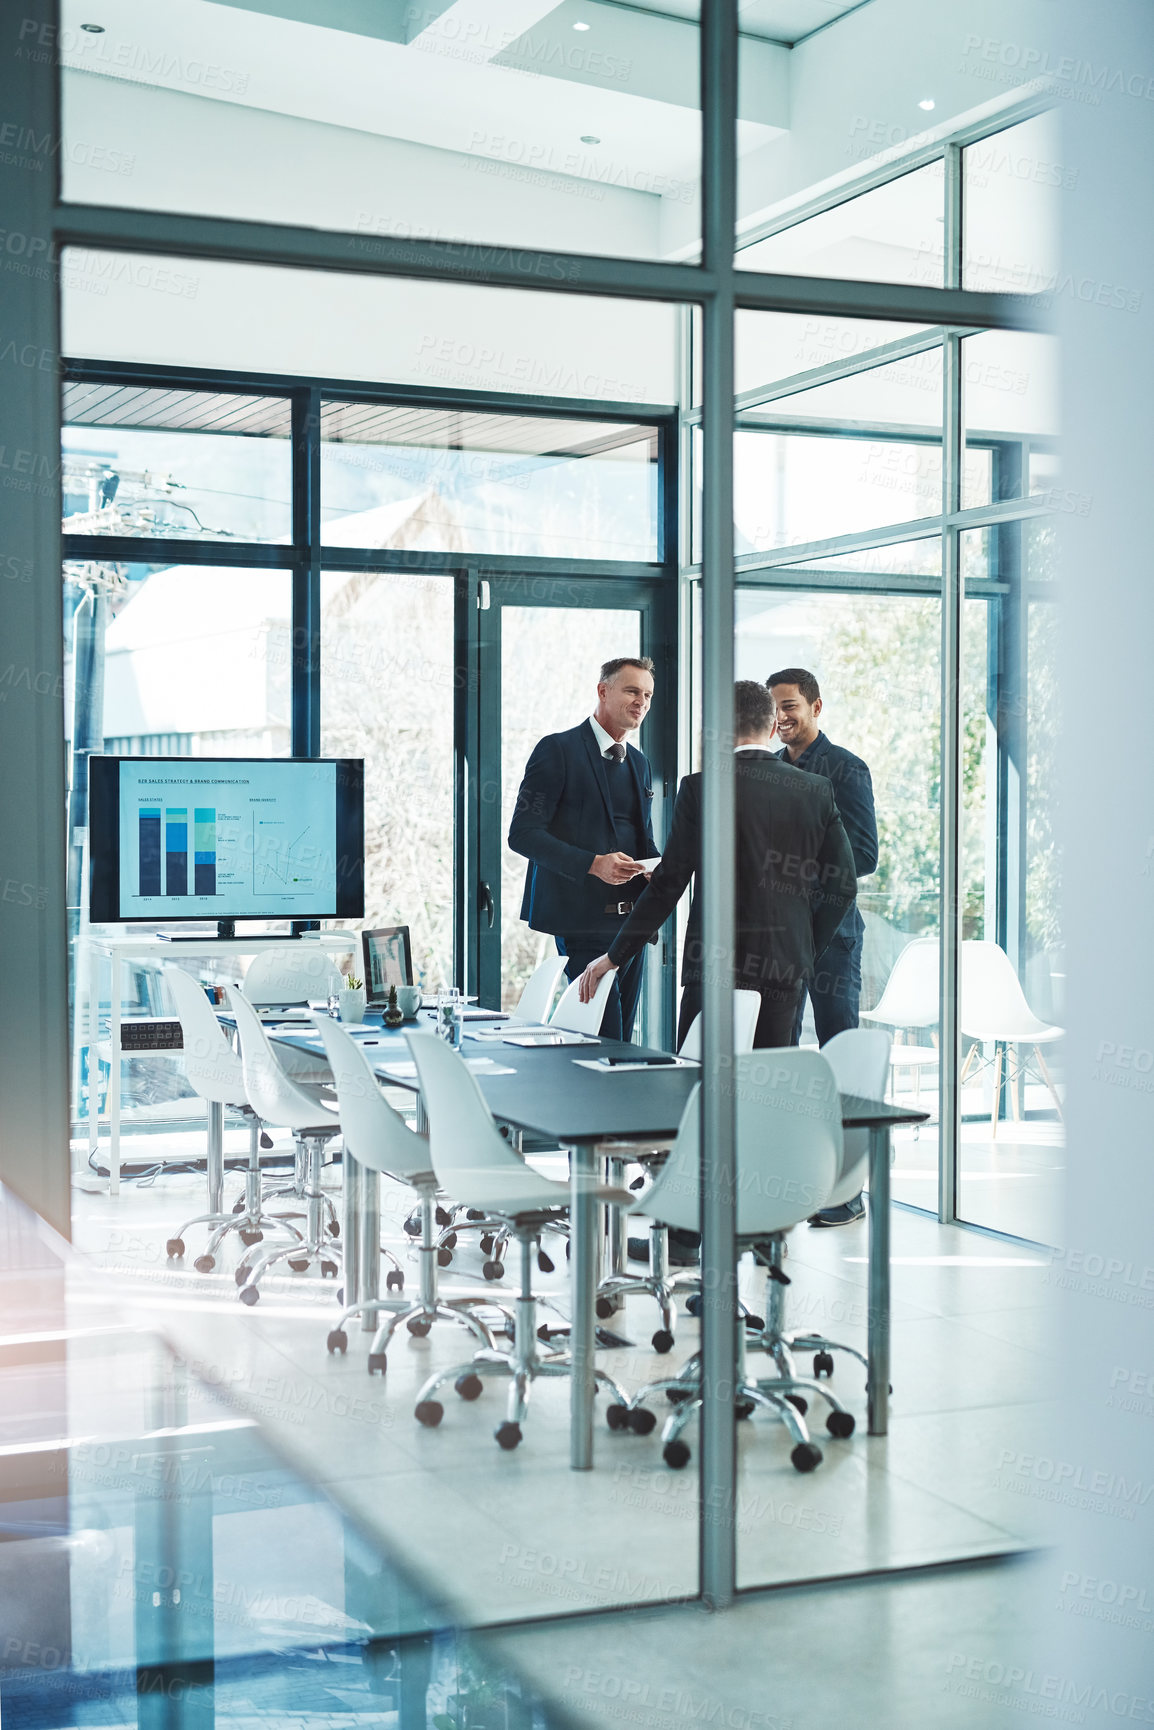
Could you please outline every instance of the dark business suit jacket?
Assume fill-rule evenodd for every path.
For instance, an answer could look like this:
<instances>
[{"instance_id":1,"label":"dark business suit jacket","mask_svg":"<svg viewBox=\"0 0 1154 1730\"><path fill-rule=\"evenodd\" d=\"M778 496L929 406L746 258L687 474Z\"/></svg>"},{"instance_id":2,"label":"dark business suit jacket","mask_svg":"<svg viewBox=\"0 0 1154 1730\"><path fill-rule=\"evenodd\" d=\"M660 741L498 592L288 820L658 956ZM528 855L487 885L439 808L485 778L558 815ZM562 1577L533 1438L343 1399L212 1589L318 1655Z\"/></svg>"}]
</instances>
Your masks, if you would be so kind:
<instances>
[{"instance_id":1,"label":"dark business suit jacket","mask_svg":"<svg viewBox=\"0 0 1154 1730\"><path fill-rule=\"evenodd\" d=\"M587 719L572 729L544 737L532 752L520 787L508 837L509 848L529 859L520 917L536 931L606 943L621 929L621 916L604 912L608 903L633 900L641 893L643 878L615 887L589 874L594 857L623 849L614 825L606 767L591 725ZM626 762L635 777L645 848L643 858L657 853L652 831L652 785L650 765L643 753L627 745Z\"/></svg>"},{"instance_id":2,"label":"dark business suit jacket","mask_svg":"<svg viewBox=\"0 0 1154 1730\"><path fill-rule=\"evenodd\" d=\"M759 989L800 987L843 919L857 892L853 854L828 781L781 762L768 751L750 749L734 755L736 826L736 943L732 963L735 988ZM647 889L609 949L609 958L617 965L630 958L670 915L692 877L697 878L688 920L681 983L702 983L707 969L701 936L700 873L709 871L709 852L702 853L701 774L693 773L682 782L665 851Z\"/></svg>"},{"instance_id":3,"label":"dark business suit jacket","mask_svg":"<svg viewBox=\"0 0 1154 1730\"><path fill-rule=\"evenodd\" d=\"M808 773L825 777L832 785L837 806L853 850L856 877L860 878L875 872L878 861L878 836L871 774L865 762L847 749L833 744L820 730L817 737L798 758L794 766ZM839 943L846 947L860 946L864 932L864 922L856 905L847 912L838 936ZM787 750L775 754L780 761L790 761Z\"/></svg>"}]
</instances>

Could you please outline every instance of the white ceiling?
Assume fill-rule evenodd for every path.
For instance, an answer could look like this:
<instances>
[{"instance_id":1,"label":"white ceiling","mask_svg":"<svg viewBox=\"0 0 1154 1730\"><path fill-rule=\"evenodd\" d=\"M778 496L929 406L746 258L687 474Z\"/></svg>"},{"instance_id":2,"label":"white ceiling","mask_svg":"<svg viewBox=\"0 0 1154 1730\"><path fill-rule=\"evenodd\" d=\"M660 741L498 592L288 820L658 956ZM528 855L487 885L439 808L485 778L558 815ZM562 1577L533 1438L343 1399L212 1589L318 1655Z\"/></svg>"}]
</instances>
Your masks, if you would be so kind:
<instances>
[{"instance_id":1,"label":"white ceiling","mask_svg":"<svg viewBox=\"0 0 1154 1730\"><path fill-rule=\"evenodd\" d=\"M64 0L61 59L66 67L473 155L514 161L523 167L663 194L672 178L696 180L700 150L700 119L696 105L697 31L640 9L590 0L591 28L575 33L564 0L429 0L417 10L400 0L329 0L163 0ZM772 57L758 85L757 118L739 123L739 149L750 152L782 134L786 117L784 64L777 78ZM664 60L645 52L645 31L676 57L665 84L654 71ZM784 57L786 50L755 44L759 56ZM495 64L515 44L519 64ZM829 0L788 0L790 5L829 7ZM81 30L85 22L103 25L100 35ZM628 39L628 54L615 45Z\"/></svg>"}]
</instances>

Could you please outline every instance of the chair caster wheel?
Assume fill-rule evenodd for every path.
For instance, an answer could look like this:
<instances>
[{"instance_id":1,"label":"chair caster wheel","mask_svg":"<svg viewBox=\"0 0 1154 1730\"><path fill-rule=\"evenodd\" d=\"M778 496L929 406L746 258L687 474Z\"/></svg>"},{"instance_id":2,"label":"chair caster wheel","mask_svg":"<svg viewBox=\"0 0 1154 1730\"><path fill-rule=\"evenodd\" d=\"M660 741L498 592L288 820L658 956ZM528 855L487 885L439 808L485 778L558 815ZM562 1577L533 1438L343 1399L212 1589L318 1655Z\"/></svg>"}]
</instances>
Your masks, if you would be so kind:
<instances>
[{"instance_id":1,"label":"chair caster wheel","mask_svg":"<svg viewBox=\"0 0 1154 1730\"><path fill-rule=\"evenodd\" d=\"M841 1439L847 1438L853 1434L855 1427L855 1418L850 1412L833 1410L829 1414L826 1421L827 1432L833 1437Z\"/></svg>"},{"instance_id":2,"label":"chair caster wheel","mask_svg":"<svg viewBox=\"0 0 1154 1730\"><path fill-rule=\"evenodd\" d=\"M263 1232L259 1230L253 1231L247 1231L241 1230L238 1234L242 1242L247 1246L251 1246L259 1242L263 1241Z\"/></svg>"},{"instance_id":3,"label":"chair caster wheel","mask_svg":"<svg viewBox=\"0 0 1154 1730\"><path fill-rule=\"evenodd\" d=\"M765 1319L758 1315L751 1313L747 1313L744 1319L746 1328L751 1332L762 1333L765 1331Z\"/></svg>"},{"instance_id":4,"label":"chair caster wheel","mask_svg":"<svg viewBox=\"0 0 1154 1730\"><path fill-rule=\"evenodd\" d=\"M666 1393L666 1400L673 1405L680 1405L694 1397L690 1390L683 1388L667 1388Z\"/></svg>"},{"instance_id":5,"label":"chair caster wheel","mask_svg":"<svg viewBox=\"0 0 1154 1730\"><path fill-rule=\"evenodd\" d=\"M834 1360L831 1354L825 1351L820 1351L813 1356L813 1372L815 1379L824 1375L831 1376L834 1369Z\"/></svg>"},{"instance_id":6,"label":"chair caster wheel","mask_svg":"<svg viewBox=\"0 0 1154 1730\"><path fill-rule=\"evenodd\" d=\"M240 1290L238 1294L240 1301L249 1307L255 1306L260 1301L260 1292L258 1287L253 1285L245 1285Z\"/></svg>"},{"instance_id":7,"label":"chair caster wheel","mask_svg":"<svg viewBox=\"0 0 1154 1730\"><path fill-rule=\"evenodd\" d=\"M797 1444L790 1454L791 1461L796 1470L801 1473L806 1473L812 1471L821 1463L823 1456L819 1447L810 1441Z\"/></svg>"},{"instance_id":8,"label":"chair caster wheel","mask_svg":"<svg viewBox=\"0 0 1154 1730\"><path fill-rule=\"evenodd\" d=\"M443 1227L449 1225L452 1217L449 1211L438 1205L435 1209L435 1220L436 1224ZM437 1402L427 1402L434 1405Z\"/></svg>"},{"instance_id":9,"label":"chair caster wheel","mask_svg":"<svg viewBox=\"0 0 1154 1730\"><path fill-rule=\"evenodd\" d=\"M636 1435L646 1435L652 1432L656 1425L656 1414L645 1407L637 1407L630 1410L629 1415L629 1426Z\"/></svg>"},{"instance_id":10,"label":"chair caster wheel","mask_svg":"<svg viewBox=\"0 0 1154 1730\"><path fill-rule=\"evenodd\" d=\"M484 1278L488 1281L497 1281L503 1279L504 1273L504 1265L498 1260L487 1260L483 1265L482 1271Z\"/></svg>"},{"instance_id":11,"label":"chair caster wheel","mask_svg":"<svg viewBox=\"0 0 1154 1730\"><path fill-rule=\"evenodd\" d=\"M516 1448L522 1440L522 1430L518 1423L506 1421L499 1426L495 1432L495 1438L502 1449L506 1451L510 1451Z\"/></svg>"},{"instance_id":12,"label":"chair caster wheel","mask_svg":"<svg viewBox=\"0 0 1154 1730\"><path fill-rule=\"evenodd\" d=\"M249 1276L251 1270L243 1262L235 1269L235 1281L238 1287L244 1286Z\"/></svg>"},{"instance_id":13,"label":"chair caster wheel","mask_svg":"<svg viewBox=\"0 0 1154 1730\"><path fill-rule=\"evenodd\" d=\"M452 1250L442 1247L437 1249L437 1262L439 1267L446 1267L450 1265L452 1261Z\"/></svg>"},{"instance_id":14,"label":"chair caster wheel","mask_svg":"<svg viewBox=\"0 0 1154 1730\"><path fill-rule=\"evenodd\" d=\"M482 1220L485 1216L484 1211L477 1209L471 1208L466 1210L466 1219L471 1222L476 1222Z\"/></svg>"},{"instance_id":15,"label":"chair caster wheel","mask_svg":"<svg viewBox=\"0 0 1154 1730\"><path fill-rule=\"evenodd\" d=\"M370 1353L368 1359L368 1371L370 1375L379 1374L385 1374L387 1370L387 1353Z\"/></svg>"},{"instance_id":16,"label":"chair caster wheel","mask_svg":"<svg viewBox=\"0 0 1154 1730\"><path fill-rule=\"evenodd\" d=\"M618 1403L613 1403L606 1410L606 1422L611 1431L621 1431L630 1427L630 1414L628 1406Z\"/></svg>"},{"instance_id":17,"label":"chair caster wheel","mask_svg":"<svg viewBox=\"0 0 1154 1730\"><path fill-rule=\"evenodd\" d=\"M483 1391L483 1384L481 1378L474 1373L468 1372L457 1378L454 1389L463 1400L471 1402L477 1399Z\"/></svg>"},{"instance_id":18,"label":"chair caster wheel","mask_svg":"<svg viewBox=\"0 0 1154 1730\"><path fill-rule=\"evenodd\" d=\"M656 1353L665 1354L672 1349L675 1342L673 1334L668 1329L658 1329L652 1336L651 1343Z\"/></svg>"},{"instance_id":19,"label":"chair caster wheel","mask_svg":"<svg viewBox=\"0 0 1154 1730\"><path fill-rule=\"evenodd\" d=\"M422 1231L421 1222L419 1214L412 1214L404 1220L403 1229L410 1238L419 1239Z\"/></svg>"},{"instance_id":20,"label":"chair caster wheel","mask_svg":"<svg viewBox=\"0 0 1154 1730\"><path fill-rule=\"evenodd\" d=\"M555 1264L544 1250L538 1250L537 1263L540 1272L547 1274L554 1272Z\"/></svg>"},{"instance_id":21,"label":"chair caster wheel","mask_svg":"<svg viewBox=\"0 0 1154 1730\"><path fill-rule=\"evenodd\" d=\"M335 1296L337 1304L340 1306L344 1306L345 1296L344 1287L342 1286L337 1289Z\"/></svg>"},{"instance_id":22,"label":"chair caster wheel","mask_svg":"<svg viewBox=\"0 0 1154 1730\"><path fill-rule=\"evenodd\" d=\"M215 1258L210 1255L206 1254L196 1258L194 1265L195 1270L203 1274L211 1273L215 1267Z\"/></svg>"},{"instance_id":23,"label":"chair caster wheel","mask_svg":"<svg viewBox=\"0 0 1154 1730\"><path fill-rule=\"evenodd\" d=\"M330 1354L345 1354L348 1346L348 1335L343 1329L335 1329L330 1331L327 1337L327 1349Z\"/></svg>"},{"instance_id":24,"label":"chair caster wheel","mask_svg":"<svg viewBox=\"0 0 1154 1730\"><path fill-rule=\"evenodd\" d=\"M261 1131L259 1139L259 1145L261 1149L267 1151L272 1149L274 1144L272 1138L265 1131Z\"/></svg>"},{"instance_id":25,"label":"chair caster wheel","mask_svg":"<svg viewBox=\"0 0 1154 1730\"><path fill-rule=\"evenodd\" d=\"M295 1272L300 1272L307 1271L309 1263L307 1258L288 1258L287 1265Z\"/></svg>"},{"instance_id":26,"label":"chair caster wheel","mask_svg":"<svg viewBox=\"0 0 1154 1730\"><path fill-rule=\"evenodd\" d=\"M177 1259L182 1258L185 1252L185 1245L183 1240L179 1238L173 1238L167 1241L166 1248L166 1253L169 1259Z\"/></svg>"},{"instance_id":27,"label":"chair caster wheel","mask_svg":"<svg viewBox=\"0 0 1154 1730\"><path fill-rule=\"evenodd\" d=\"M739 1420L743 1420L748 1419L752 1415L755 1408L754 1404L751 1400L738 1399L735 1403L735 1417Z\"/></svg>"},{"instance_id":28,"label":"chair caster wheel","mask_svg":"<svg viewBox=\"0 0 1154 1730\"><path fill-rule=\"evenodd\" d=\"M245 1203L243 1198L234 1203L231 1211L234 1215L243 1213L245 1210Z\"/></svg>"},{"instance_id":29,"label":"chair caster wheel","mask_svg":"<svg viewBox=\"0 0 1154 1730\"><path fill-rule=\"evenodd\" d=\"M422 1401L416 1406L414 1415L419 1423L426 1427L435 1428L440 1424L444 1414L444 1408L440 1402L433 1400Z\"/></svg>"},{"instance_id":30,"label":"chair caster wheel","mask_svg":"<svg viewBox=\"0 0 1154 1730\"><path fill-rule=\"evenodd\" d=\"M406 1323L407 1330L413 1337L422 1338L427 1337L432 1324L427 1320L415 1316Z\"/></svg>"},{"instance_id":31,"label":"chair caster wheel","mask_svg":"<svg viewBox=\"0 0 1154 1730\"><path fill-rule=\"evenodd\" d=\"M454 1231L448 1234L443 1240L441 1247L450 1250L456 1249L457 1241L457 1233Z\"/></svg>"},{"instance_id":32,"label":"chair caster wheel","mask_svg":"<svg viewBox=\"0 0 1154 1730\"><path fill-rule=\"evenodd\" d=\"M636 1178L630 1182L629 1187L630 1191L637 1191L644 1187L645 1180L644 1174Z\"/></svg>"},{"instance_id":33,"label":"chair caster wheel","mask_svg":"<svg viewBox=\"0 0 1154 1730\"><path fill-rule=\"evenodd\" d=\"M690 1450L687 1444L678 1439L667 1443L663 1450L663 1459L670 1468L681 1471L688 1463L690 1458Z\"/></svg>"},{"instance_id":34,"label":"chair caster wheel","mask_svg":"<svg viewBox=\"0 0 1154 1730\"><path fill-rule=\"evenodd\" d=\"M566 1257L567 1261L571 1259L571 1242L568 1238L566 1241Z\"/></svg>"},{"instance_id":35,"label":"chair caster wheel","mask_svg":"<svg viewBox=\"0 0 1154 1730\"><path fill-rule=\"evenodd\" d=\"M595 1304L595 1311L597 1318L602 1320L607 1319L615 1313L612 1301L605 1297L598 1297Z\"/></svg>"},{"instance_id":36,"label":"chair caster wheel","mask_svg":"<svg viewBox=\"0 0 1154 1730\"><path fill-rule=\"evenodd\" d=\"M330 1236L337 1239L340 1235L340 1225L338 1221L334 1220L329 1222L327 1229Z\"/></svg>"},{"instance_id":37,"label":"chair caster wheel","mask_svg":"<svg viewBox=\"0 0 1154 1730\"><path fill-rule=\"evenodd\" d=\"M808 1403L805 1397L796 1393L789 1393L784 1396L786 1400L790 1403L804 1416L808 1409Z\"/></svg>"},{"instance_id":38,"label":"chair caster wheel","mask_svg":"<svg viewBox=\"0 0 1154 1730\"><path fill-rule=\"evenodd\" d=\"M488 1257L492 1255L495 1240L493 1233L483 1233L479 1239L479 1246L483 1254Z\"/></svg>"},{"instance_id":39,"label":"chair caster wheel","mask_svg":"<svg viewBox=\"0 0 1154 1730\"><path fill-rule=\"evenodd\" d=\"M322 1278L335 1278L338 1273L338 1267L336 1263L325 1261L321 1261L321 1270Z\"/></svg>"},{"instance_id":40,"label":"chair caster wheel","mask_svg":"<svg viewBox=\"0 0 1154 1730\"><path fill-rule=\"evenodd\" d=\"M394 1291L401 1292L404 1288L404 1274L396 1269L388 1273L386 1279L386 1288L389 1293Z\"/></svg>"}]
</instances>

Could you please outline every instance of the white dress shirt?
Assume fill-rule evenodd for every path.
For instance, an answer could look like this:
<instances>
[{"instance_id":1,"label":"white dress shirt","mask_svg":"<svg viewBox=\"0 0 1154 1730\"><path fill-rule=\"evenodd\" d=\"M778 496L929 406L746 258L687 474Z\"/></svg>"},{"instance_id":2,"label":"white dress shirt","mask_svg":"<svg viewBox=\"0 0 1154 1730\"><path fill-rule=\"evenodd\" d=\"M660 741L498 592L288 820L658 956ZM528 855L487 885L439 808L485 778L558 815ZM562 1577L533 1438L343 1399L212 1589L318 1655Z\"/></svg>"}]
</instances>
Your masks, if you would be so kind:
<instances>
[{"instance_id":1,"label":"white dress shirt","mask_svg":"<svg viewBox=\"0 0 1154 1730\"><path fill-rule=\"evenodd\" d=\"M609 757L613 747L618 742L613 739L600 724L592 714L588 719L593 729L602 757ZM624 739L620 743L625 744Z\"/></svg>"}]
</instances>

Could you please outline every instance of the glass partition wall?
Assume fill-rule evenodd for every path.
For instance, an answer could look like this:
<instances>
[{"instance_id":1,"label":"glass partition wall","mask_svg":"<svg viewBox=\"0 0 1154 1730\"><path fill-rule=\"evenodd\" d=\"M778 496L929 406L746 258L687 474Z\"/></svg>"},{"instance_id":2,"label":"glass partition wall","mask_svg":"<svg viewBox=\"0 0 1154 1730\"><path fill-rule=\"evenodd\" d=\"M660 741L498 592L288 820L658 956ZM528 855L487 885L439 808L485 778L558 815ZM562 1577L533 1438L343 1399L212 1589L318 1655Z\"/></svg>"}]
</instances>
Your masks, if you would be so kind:
<instances>
[{"instance_id":1,"label":"glass partition wall","mask_svg":"<svg viewBox=\"0 0 1154 1730\"><path fill-rule=\"evenodd\" d=\"M618 200L606 200L600 232L575 221L571 257L479 250L453 238L401 249L392 210L353 234L299 230L296 251L272 253L258 224L219 211L219 184L180 206L210 212L230 239L196 267L223 307L227 271L276 279L293 308L323 280L344 290L420 277L432 303L476 289L480 332L500 300L530 350L567 294L697 323L704 341L684 344L680 417L670 393L612 390L610 372L563 370L572 394L516 400L524 381L549 389L532 356L435 334L436 316L349 326L388 343L385 384L337 367L318 376L76 359L67 370L65 542L77 687L70 792L72 833L83 829L83 759L97 747L222 754L230 726L202 739L196 714L113 668L106 634L183 583L190 620L201 595L237 612L254 754L363 754L367 761L366 923L409 922L422 976L510 1004L542 947L513 917L522 867L504 848L504 828L523 752L541 730L582 719L592 663L615 649L653 658L658 692L640 739L654 769L654 834L666 839L680 772L702 763L707 856L729 860L732 679L812 663L826 691L829 730L873 768L882 854L863 890L863 1006L895 1033L891 1098L930 1109L928 1123L894 1132L893 1196L931 1214L1041 1237L1025 1180L1016 1199L1004 1173L1055 1164L1061 1072L1045 1039L1033 1055L967 1017L967 939L993 944L1039 1015L1057 1017L1061 959L1050 899L1056 865L1045 801L1049 674L1023 696L1026 669L1047 667L1046 510L1054 503L1054 428L1042 384L1038 314L993 289L978 303L964 291L990 246L962 222L961 184L978 207L997 166L974 155L982 129L933 139L934 162L893 160L750 229L730 273L736 167L736 51L720 9L704 26L700 221L695 154L686 154L689 209L664 208L644 256L613 240ZM443 1428L411 1422L420 1371L468 1348L436 1333L401 1342L385 1382L366 1380L363 1342L300 1373L327 1413L316 1467L389 1543L419 1555L476 1621L696 1597L724 1607L738 1588L1015 1548L1025 1537L1014 1508L995 1524L980 1501L981 1447L964 1486L944 1496L941 1407L899 1413L890 1432L842 1372L857 1438L833 1430L812 1478L733 1392L747 1340L735 1307L767 1311L767 1284L733 1236L740 1210L729 978L703 981L701 1129L686 1143L703 1242L677 1258L702 1293L696 1316L679 1302L672 1341L650 1293L600 1304L595 1359L617 1384L596 1398L593 1446L575 1440L565 1382L537 1389L527 1443L510 1455L491 1442L499 1394L447 1396ZM865 1349L875 1306L865 1247L806 1233L799 1214L789 1322ZM642 1037L671 1050L681 945L668 928L648 958ZM101 209L98 197L61 242L148 253L151 213ZM592 1359L571 1311L565 1238L540 1244L541 1327L571 1324L579 1375ZM288 1350L326 1318L313 1280L241 1353ZM919 942L931 949L932 990L913 1013L886 1019L900 960ZM220 1322L170 1274L172 1327L195 1360ZM701 883L705 952L732 946L723 871ZM608 1151L606 1173L617 1184L651 1172L674 1135ZM895 1384L912 1386L929 1347L895 1310ZM566 1179L565 1137L525 1134L520 1145L539 1171ZM480 1285L485 1255L463 1226L441 1266ZM472 392L461 384L480 354L521 384ZM386 1184L381 1219L398 1243L411 1195ZM678 1374L646 1402L658 1423L624 1421L616 1403ZM216 690L222 659L193 651L184 676ZM765 111L763 137L740 115L747 162L781 130ZM705 1394L671 1457L664 1420ZM647 1224L617 1214L605 1240L614 1254ZM359 1424L338 1423L333 1391L368 1403ZM561 9L540 50L584 22ZM262 1414L292 1442L291 1420L272 1398ZM532 70L528 39L500 72ZM129 671L161 640L137 638ZM771 72L780 57L741 45ZM180 243L198 258L195 218Z\"/></svg>"}]
</instances>

